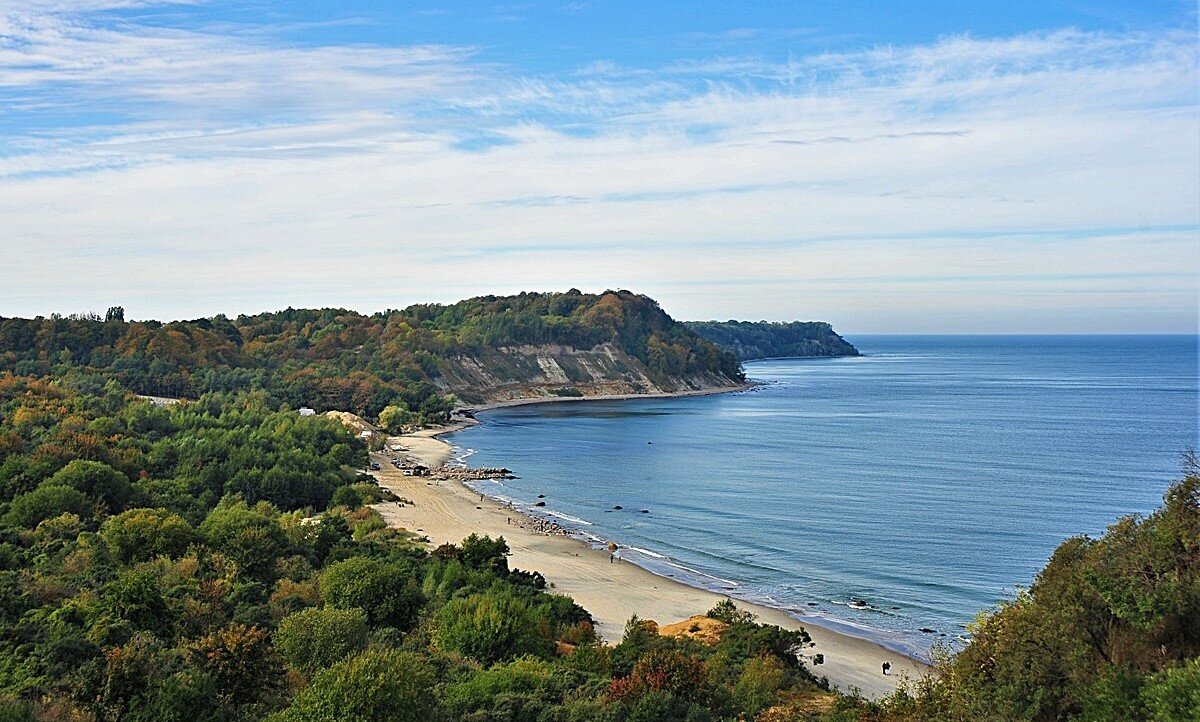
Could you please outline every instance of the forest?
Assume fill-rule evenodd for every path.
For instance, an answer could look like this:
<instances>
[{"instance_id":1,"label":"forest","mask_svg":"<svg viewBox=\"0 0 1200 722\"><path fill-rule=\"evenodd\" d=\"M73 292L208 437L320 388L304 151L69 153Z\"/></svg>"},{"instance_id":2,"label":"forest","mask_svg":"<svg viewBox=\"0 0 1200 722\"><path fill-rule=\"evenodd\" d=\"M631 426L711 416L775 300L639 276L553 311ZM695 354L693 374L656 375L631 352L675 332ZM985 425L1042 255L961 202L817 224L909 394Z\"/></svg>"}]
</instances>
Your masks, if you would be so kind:
<instances>
[{"instance_id":1,"label":"forest","mask_svg":"<svg viewBox=\"0 0 1200 722\"><path fill-rule=\"evenodd\" d=\"M194 399L211 392L263 391L273 403L352 412L373 418L389 405L401 409L407 420L418 425L444 420L456 402L449 391L439 385L442 367L450 358L478 356L488 349L526 345L559 345L587 350L605 342L615 345L642 364L650 376L662 379L698 373L713 374L735 383L744 377L736 357L704 340L665 313L653 299L626 291L585 294L573 289L564 293L524 293L510 297L483 296L448 305L425 304L368 315L342 309L292 309L231 319L222 315L188 321L126 321L123 307L111 307L107 313L33 318L0 318L0 369L17 375L69 377L93 390L114 379L124 388L145 395Z\"/></svg>"},{"instance_id":2,"label":"forest","mask_svg":"<svg viewBox=\"0 0 1200 722\"><path fill-rule=\"evenodd\" d=\"M773 358L825 357L859 356L859 351L834 331L830 324L823 322L754 322L730 320L724 321L685 322L686 326L705 339L734 354L739 361L746 361Z\"/></svg>"},{"instance_id":3,"label":"forest","mask_svg":"<svg viewBox=\"0 0 1200 722\"><path fill-rule=\"evenodd\" d=\"M364 472L366 448L337 420L275 409L264 392L205 394L193 402L159 407L108 381L98 393L74 387L70 380L4 376L0 380L0 596L0 720L712 720L754 716L785 693L826 695L804 664L807 634L761 625L728 604L713 610L727 630L715 646L658 635L653 623L630 619L623 641L610 647L597 641L588 612L549 589L542 576L509 568L505 540L475 536L430 550L408 533L388 528L370 506L387 494Z\"/></svg>"}]
</instances>

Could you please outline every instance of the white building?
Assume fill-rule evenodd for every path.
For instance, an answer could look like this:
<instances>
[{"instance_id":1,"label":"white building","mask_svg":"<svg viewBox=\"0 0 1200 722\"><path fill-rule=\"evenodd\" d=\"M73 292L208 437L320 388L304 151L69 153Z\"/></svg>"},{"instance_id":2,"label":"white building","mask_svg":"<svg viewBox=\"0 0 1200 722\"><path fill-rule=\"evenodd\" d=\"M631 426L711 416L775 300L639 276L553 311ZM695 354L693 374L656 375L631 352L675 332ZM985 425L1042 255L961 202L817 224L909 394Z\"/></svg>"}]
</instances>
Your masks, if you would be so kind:
<instances>
[{"instance_id":1,"label":"white building","mask_svg":"<svg viewBox=\"0 0 1200 722\"><path fill-rule=\"evenodd\" d=\"M301 407L299 410L299 415L303 417L304 416L312 416L316 413L314 409L306 407Z\"/></svg>"}]
</instances>

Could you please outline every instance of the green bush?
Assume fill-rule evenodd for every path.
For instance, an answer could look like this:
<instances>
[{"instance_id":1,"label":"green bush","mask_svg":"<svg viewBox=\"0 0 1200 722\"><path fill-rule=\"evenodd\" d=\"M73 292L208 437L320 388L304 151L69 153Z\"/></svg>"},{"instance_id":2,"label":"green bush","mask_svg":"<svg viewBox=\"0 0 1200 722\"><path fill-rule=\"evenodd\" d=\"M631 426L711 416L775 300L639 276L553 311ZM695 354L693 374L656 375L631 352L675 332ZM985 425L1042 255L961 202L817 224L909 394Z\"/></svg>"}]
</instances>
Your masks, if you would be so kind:
<instances>
[{"instance_id":1,"label":"green bush","mask_svg":"<svg viewBox=\"0 0 1200 722\"><path fill-rule=\"evenodd\" d=\"M330 565L322 574L320 582L321 595L327 605L340 608L357 608L364 611L373 626L391 626L404 630L413 627L424 599L415 577L401 565L364 557L356 557Z\"/></svg>"},{"instance_id":2,"label":"green bush","mask_svg":"<svg viewBox=\"0 0 1200 722\"><path fill-rule=\"evenodd\" d=\"M164 509L132 509L106 520L100 529L100 534L118 560L125 564L152 559L161 556L177 558L183 555L191 544L195 543L199 537L188 523L180 516Z\"/></svg>"},{"instance_id":3,"label":"green bush","mask_svg":"<svg viewBox=\"0 0 1200 722\"><path fill-rule=\"evenodd\" d=\"M4 518L4 523L11 526L33 528L43 521L64 514L74 514L84 519L92 518L93 504L83 493L71 487L43 484L34 490L16 497L12 502Z\"/></svg>"},{"instance_id":4,"label":"green bush","mask_svg":"<svg viewBox=\"0 0 1200 722\"><path fill-rule=\"evenodd\" d=\"M553 640L549 638L548 626L523 599L505 591L494 591L452 600L437 613L434 641L438 648L455 652L484 664L489 664L513 659L522 655L549 656L554 650Z\"/></svg>"},{"instance_id":5,"label":"green bush","mask_svg":"<svg viewBox=\"0 0 1200 722\"><path fill-rule=\"evenodd\" d=\"M123 509L129 498L132 488L128 478L122 473L103 463L76 459L72 461L45 482L45 484L73 488L93 499L103 503L113 512Z\"/></svg>"},{"instance_id":6,"label":"green bush","mask_svg":"<svg viewBox=\"0 0 1200 722\"><path fill-rule=\"evenodd\" d=\"M311 608L289 615L283 619L274 635L274 644L287 663L307 677L363 649L366 645L368 634L367 615L360 609Z\"/></svg>"},{"instance_id":7,"label":"green bush","mask_svg":"<svg viewBox=\"0 0 1200 722\"><path fill-rule=\"evenodd\" d=\"M276 722L425 722L436 718L437 706L433 691L436 680L425 660L412 653L394 650L373 650L338 663L316 675L311 685L296 697L288 709L272 718Z\"/></svg>"}]
</instances>

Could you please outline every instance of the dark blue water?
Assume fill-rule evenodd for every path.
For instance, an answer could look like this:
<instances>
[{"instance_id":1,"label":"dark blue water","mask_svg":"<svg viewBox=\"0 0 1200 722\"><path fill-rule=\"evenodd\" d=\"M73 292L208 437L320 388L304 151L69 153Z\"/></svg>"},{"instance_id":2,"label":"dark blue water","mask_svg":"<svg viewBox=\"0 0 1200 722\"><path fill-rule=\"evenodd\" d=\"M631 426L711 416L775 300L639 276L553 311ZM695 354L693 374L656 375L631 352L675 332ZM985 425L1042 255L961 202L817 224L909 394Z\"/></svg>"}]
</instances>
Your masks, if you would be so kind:
<instances>
[{"instance_id":1,"label":"dark blue water","mask_svg":"<svg viewBox=\"0 0 1200 722\"><path fill-rule=\"evenodd\" d=\"M895 647L920 652L936 641L954 641L974 616L1029 583L1059 542L1073 534L1098 534L1122 514L1151 512L1180 470L1180 452L1198 445L1196 336L959 337L862 336L851 339L866 356L858 359L766 361L747 365L748 375L764 384L751 392L691 398L535 405L480 414L482 424L450 439L473 453L471 464L510 467L520 479L485 485L484 491L528 505L545 493L546 510L593 539L616 540L634 561L689 582L825 619L851 623ZM848 606L853 598L867 601L866 610Z\"/></svg>"}]
</instances>

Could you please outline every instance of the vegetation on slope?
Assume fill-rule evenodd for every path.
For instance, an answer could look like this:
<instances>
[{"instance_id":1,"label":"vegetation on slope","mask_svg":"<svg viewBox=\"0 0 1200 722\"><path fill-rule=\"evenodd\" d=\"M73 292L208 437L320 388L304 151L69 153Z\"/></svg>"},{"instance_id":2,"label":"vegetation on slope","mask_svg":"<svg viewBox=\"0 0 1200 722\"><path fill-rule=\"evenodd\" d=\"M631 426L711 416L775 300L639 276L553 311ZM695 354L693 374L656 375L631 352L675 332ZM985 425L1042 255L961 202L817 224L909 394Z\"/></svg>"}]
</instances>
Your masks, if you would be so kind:
<instances>
[{"instance_id":1,"label":"vegetation on slope","mask_svg":"<svg viewBox=\"0 0 1200 722\"><path fill-rule=\"evenodd\" d=\"M457 357L484 358L497 348L527 345L555 345L587 350L608 343L624 352L651 377L664 381L696 374L718 377L732 384L743 377L737 361L670 318L652 299L625 291L585 294L572 290L565 293L526 293L509 297L484 296L449 305L417 305L367 316L342 309L288 310L229 319L223 316L180 322L124 321L124 310L114 306L103 319L96 315L26 319L0 319L0 369L19 374L90 377L94 386L112 378L134 392L158 396L195 398L206 393L251 389L264 391L275 401L322 410L346 410L374 418L388 405L398 407L408 420L418 423L443 420L454 403L441 379L443 367Z\"/></svg>"},{"instance_id":2,"label":"vegetation on slope","mask_svg":"<svg viewBox=\"0 0 1200 722\"><path fill-rule=\"evenodd\" d=\"M541 576L510 569L504 540L474 537L429 552L362 505L381 499L381 490L352 471L367 461L362 443L337 421L272 409L263 394L211 395L165 409L135 398L110 382L97 394L63 382L0 375L0 720L334 720L509 721L747 719L787 696L823 695L795 653L809 644L807 634L761 625L725 606L714 611L730 625L718 643L710 645L658 635L651 624L632 620L620 645L598 644L588 614L569 599L549 593Z\"/></svg>"},{"instance_id":3,"label":"vegetation on slope","mask_svg":"<svg viewBox=\"0 0 1200 722\"><path fill-rule=\"evenodd\" d=\"M741 361L771 358L859 356L858 350L835 332L830 324L822 322L754 322L730 320L724 321L685 322L686 326L702 337L733 354Z\"/></svg>"},{"instance_id":4,"label":"vegetation on slope","mask_svg":"<svg viewBox=\"0 0 1200 722\"><path fill-rule=\"evenodd\" d=\"M1050 720L1171 722L1200 719L1200 475L1196 467L1165 493L1164 506L1147 517L1127 516L1116 523L1100 538L1077 537L1062 543L1029 589L991 613L982 615L972 628L973 640L964 650L939 662L935 675L917 687L878 704L847 702L837 720Z\"/></svg>"}]
</instances>

